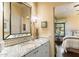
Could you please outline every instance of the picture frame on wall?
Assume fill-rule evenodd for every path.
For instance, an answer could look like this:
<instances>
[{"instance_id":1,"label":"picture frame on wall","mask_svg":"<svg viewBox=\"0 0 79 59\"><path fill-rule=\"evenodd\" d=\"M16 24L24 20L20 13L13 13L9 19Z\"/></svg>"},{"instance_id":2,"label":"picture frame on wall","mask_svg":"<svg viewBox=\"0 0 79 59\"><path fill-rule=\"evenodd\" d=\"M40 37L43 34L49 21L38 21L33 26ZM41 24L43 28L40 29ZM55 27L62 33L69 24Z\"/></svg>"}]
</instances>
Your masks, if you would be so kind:
<instances>
[{"instance_id":1,"label":"picture frame on wall","mask_svg":"<svg viewBox=\"0 0 79 59\"><path fill-rule=\"evenodd\" d=\"M47 28L47 21L42 21L41 24L41 28Z\"/></svg>"}]
</instances>

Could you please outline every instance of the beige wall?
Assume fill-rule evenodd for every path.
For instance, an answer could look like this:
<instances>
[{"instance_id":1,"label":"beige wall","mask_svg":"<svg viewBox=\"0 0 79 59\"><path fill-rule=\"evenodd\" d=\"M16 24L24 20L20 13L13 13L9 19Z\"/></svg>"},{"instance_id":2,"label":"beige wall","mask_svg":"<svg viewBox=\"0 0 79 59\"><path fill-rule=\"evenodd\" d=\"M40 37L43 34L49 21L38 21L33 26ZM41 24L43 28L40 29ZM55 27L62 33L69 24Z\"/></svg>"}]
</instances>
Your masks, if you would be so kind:
<instances>
[{"instance_id":1,"label":"beige wall","mask_svg":"<svg viewBox=\"0 0 79 59\"><path fill-rule=\"evenodd\" d=\"M51 4L47 3L38 3L37 6L38 6L37 9L37 14L39 18L38 22L39 34L40 37L46 37L46 36L51 38L49 38L50 42L50 49L51 47L50 51L50 53L51 51L50 56L54 56L54 25L53 12L53 8ZM41 21L43 21L46 20L48 25L48 27L46 28L41 28Z\"/></svg>"},{"instance_id":2,"label":"beige wall","mask_svg":"<svg viewBox=\"0 0 79 59\"><path fill-rule=\"evenodd\" d=\"M79 15L75 14L77 15L72 15L68 17L67 17L66 21L67 20L68 25L69 25L71 30L79 30Z\"/></svg>"},{"instance_id":3,"label":"beige wall","mask_svg":"<svg viewBox=\"0 0 79 59\"><path fill-rule=\"evenodd\" d=\"M73 15L68 16L65 20L66 22L65 28L66 26L66 36L72 35L72 31L74 30L78 30L79 32L79 15L75 14Z\"/></svg>"}]
</instances>

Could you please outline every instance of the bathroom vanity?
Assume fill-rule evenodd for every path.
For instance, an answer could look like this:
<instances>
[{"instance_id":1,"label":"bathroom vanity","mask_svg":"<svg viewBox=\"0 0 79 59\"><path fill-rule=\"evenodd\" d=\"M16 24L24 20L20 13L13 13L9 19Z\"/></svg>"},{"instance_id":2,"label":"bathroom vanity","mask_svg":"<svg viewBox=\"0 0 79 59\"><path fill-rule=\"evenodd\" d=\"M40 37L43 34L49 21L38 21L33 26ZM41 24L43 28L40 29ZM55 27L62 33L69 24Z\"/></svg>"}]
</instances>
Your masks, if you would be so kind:
<instances>
[{"instance_id":1,"label":"bathroom vanity","mask_svg":"<svg viewBox=\"0 0 79 59\"><path fill-rule=\"evenodd\" d=\"M26 42L25 42L11 46L5 47L1 53L0 52L0 57L49 57L49 40L46 38L40 38L35 40L31 41L33 40Z\"/></svg>"}]
</instances>

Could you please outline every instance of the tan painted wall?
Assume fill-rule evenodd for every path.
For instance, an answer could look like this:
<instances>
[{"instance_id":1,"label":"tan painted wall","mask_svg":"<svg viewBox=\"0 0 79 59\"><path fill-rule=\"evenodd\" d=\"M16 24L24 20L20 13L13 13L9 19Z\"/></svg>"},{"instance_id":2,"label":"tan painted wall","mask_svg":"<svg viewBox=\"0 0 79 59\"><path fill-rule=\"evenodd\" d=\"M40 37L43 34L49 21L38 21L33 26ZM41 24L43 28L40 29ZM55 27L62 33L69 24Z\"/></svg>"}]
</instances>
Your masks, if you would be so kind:
<instances>
[{"instance_id":1,"label":"tan painted wall","mask_svg":"<svg viewBox=\"0 0 79 59\"><path fill-rule=\"evenodd\" d=\"M75 14L77 15L72 15L68 16L65 20L66 20L66 35L72 35L71 31L74 30L79 30L79 15Z\"/></svg>"},{"instance_id":2,"label":"tan painted wall","mask_svg":"<svg viewBox=\"0 0 79 59\"><path fill-rule=\"evenodd\" d=\"M49 38L50 42L50 53L51 51L50 56L54 56L54 25L53 12L53 8L51 4L49 3L38 3L37 6L38 6L37 9L37 14L39 18L38 22L39 34L40 37L46 37L46 36L51 38ZM48 27L46 28L41 28L41 21L43 21L46 20L48 25Z\"/></svg>"},{"instance_id":3,"label":"tan painted wall","mask_svg":"<svg viewBox=\"0 0 79 59\"><path fill-rule=\"evenodd\" d=\"M79 15L73 15L67 18L67 22L70 24L67 25L72 26L70 28L74 30L79 30Z\"/></svg>"}]
</instances>

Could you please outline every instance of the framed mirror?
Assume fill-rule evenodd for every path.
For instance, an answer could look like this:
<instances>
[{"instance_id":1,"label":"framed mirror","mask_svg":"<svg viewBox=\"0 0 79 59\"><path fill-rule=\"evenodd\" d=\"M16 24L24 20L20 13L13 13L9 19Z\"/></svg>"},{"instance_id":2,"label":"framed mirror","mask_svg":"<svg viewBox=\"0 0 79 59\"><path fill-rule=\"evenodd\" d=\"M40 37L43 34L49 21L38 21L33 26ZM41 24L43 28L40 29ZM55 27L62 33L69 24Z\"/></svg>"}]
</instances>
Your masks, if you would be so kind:
<instances>
[{"instance_id":1,"label":"framed mirror","mask_svg":"<svg viewBox=\"0 0 79 59\"><path fill-rule=\"evenodd\" d=\"M27 3L19 2L8 2L10 3L6 2L4 4L4 38L8 37L6 38L8 39L9 38L13 38L27 36L31 36L31 5L30 7ZM8 12L7 13L7 11L8 11ZM7 33L7 34L6 35L6 33Z\"/></svg>"},{"instance_id":2,"label":"framed mirror","mask_svg":"<svg viewBox=\"0 0 79 59\"><path fill-rule=\"evenodd\" d=\"M4 33L3 37L4 39L8 37L10 34L10 3L8 2L4 2L3 5L3 35Z\"/></svg>"}]
</instances>

